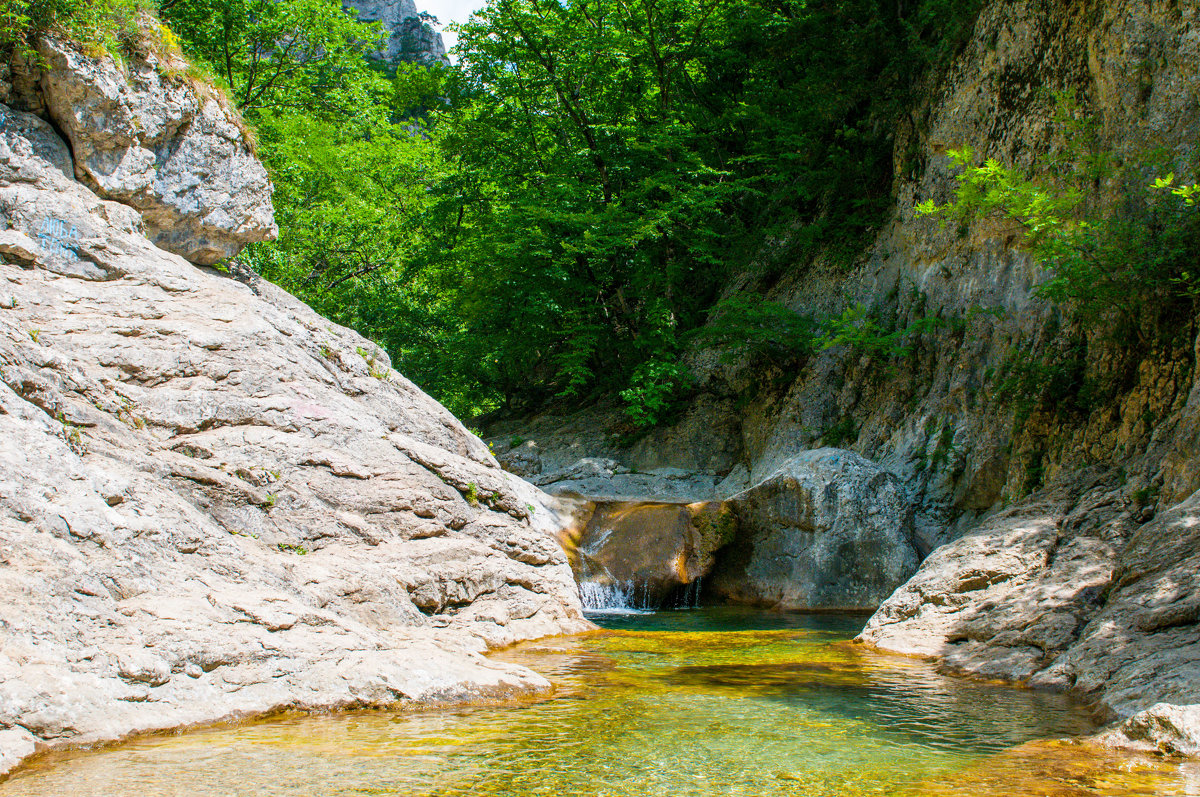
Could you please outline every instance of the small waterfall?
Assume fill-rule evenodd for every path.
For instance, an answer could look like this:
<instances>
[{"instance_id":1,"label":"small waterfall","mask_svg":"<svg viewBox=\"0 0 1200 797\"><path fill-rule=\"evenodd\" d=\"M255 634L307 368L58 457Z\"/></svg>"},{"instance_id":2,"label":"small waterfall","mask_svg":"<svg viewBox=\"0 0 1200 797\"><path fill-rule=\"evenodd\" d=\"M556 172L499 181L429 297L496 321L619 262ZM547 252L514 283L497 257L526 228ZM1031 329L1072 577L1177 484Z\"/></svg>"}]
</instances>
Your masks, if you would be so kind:
<instances>
[{"instance_id":1,"label":"small waterfall","mask_svg":"<svg viewBox=\"0 0 1200 797\"><path fill-rule=\"evenodd\" d=\"M649 590L643 585L631 582L614 582L584 581L579 583L579 593L585 611L596 613L638 613L654 611L659 607L649 601Z\"/></svg>"},{"instance_id":2,"label":"small waterfall","mask_svg":"<svg viewBox=\"0 0 1200 797\"><path fill-rule=\"evenodd\" d=\"M580 597L585 611L593 613L607 613L612 614L652 612L664 609L694 609L700 607L701 579L697 578L691 582L676 589L661 603L651 600L651 593L647 584L634 582L594 581L581 581L578 586Z\"/></svg>"},{"instance_id":3,"label":"small waterfall","mask_svg":"<svg viewBox=\"0 0 1200 797\"><path fill-rule=\"evenodd\" d=\"M697 577L687 584L675 588L666 598L663 603L663 609L695 609L700 608L701 586L701 578Z\"/></svg>"}]
</instances>

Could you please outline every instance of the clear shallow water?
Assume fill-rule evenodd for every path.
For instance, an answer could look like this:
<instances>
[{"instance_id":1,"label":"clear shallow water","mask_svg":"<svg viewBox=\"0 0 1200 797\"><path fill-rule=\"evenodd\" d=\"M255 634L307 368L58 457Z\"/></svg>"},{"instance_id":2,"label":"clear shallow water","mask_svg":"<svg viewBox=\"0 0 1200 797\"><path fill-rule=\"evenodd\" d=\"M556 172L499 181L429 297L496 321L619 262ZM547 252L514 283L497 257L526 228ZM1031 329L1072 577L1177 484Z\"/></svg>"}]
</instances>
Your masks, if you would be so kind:
<instances>
[{"instance_id":1,"label":"clear shallow water","mask_svg":"<svg viewBox=\"0 0 1200 797\"><path fill-rule=\"evenodd\" d=\"M848 642L864 621L861 617L777 614L733 609L597 617L609 632L524 644L496 656L535 668L556 682L553 698L526 705L402 713L369 712L299 717L142 740L100 752L65 754L46 759L0 785L0 795L102 795L109 797L356 795L768 795L1139 795L1200 794L1200 773L1185 766L1115 755L1074 743L1026 743L1030 740L1089 734L1094 728L1086 712L1059 696L940 676L924 663L869 654Z\"/></svg>"}]
</instances>

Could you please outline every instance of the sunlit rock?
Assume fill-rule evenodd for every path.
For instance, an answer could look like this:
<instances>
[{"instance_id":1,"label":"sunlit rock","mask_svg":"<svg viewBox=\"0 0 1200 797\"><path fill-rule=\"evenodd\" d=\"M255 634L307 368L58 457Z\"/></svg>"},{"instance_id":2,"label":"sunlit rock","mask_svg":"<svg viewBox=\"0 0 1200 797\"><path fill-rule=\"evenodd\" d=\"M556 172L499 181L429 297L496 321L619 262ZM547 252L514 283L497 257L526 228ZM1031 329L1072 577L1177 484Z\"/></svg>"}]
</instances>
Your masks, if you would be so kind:
<instances>
[{"instance_id":1,"label":"sunlit rock","mask_svg":"<svg viewBox=\"0 0 1200 797\"><path fill-rule=\"evenodd\" d=\"M0 254L0 695L0 773L37 750L284 710L390 705L520 693L549 688L541 675L482 657L489 647L586 628L570 568L555 536L563 524L550 497L499 468L485 445L443 408L393 370L382 350L251 274L201 268L152 244L141 232L144 217L128 205L100 198L62 167L67 148L44 121L0 106L0 228L8 228Z\"/></svg>"},{"instance_id":2,"label":"sunlit rock","mask_svg":"<svg viewBox=\"0 0 1200 797\"><path fill-rule=\"evenodd\" d=\"M273 239L277 234L271 201L272 186L263 165L254 157L245 128L220 93L191 79L186 62L149 51L123 65L110 56L93 57L55 39L42 39L38 49L45 66L40 88L49 115L70 140L77 176L102 198L124 202L140 211L148 238L160 247L203 265L236 255L247 243Z\"/></svg>"}]
</instances>

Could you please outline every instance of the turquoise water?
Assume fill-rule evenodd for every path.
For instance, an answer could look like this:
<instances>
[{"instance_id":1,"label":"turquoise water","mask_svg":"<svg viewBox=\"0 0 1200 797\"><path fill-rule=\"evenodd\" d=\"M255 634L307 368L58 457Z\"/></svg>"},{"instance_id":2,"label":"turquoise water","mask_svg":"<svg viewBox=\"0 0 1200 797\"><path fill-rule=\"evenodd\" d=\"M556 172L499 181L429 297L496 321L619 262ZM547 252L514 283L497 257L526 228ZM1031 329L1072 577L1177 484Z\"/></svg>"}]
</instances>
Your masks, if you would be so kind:
<instances>
[{"instance_id":1,"label":"turquoise water","mask_svg":"<svg viewBox=\"0 0 1200 797\"><path fill-rule=\"evenodd\" d=\"M0 785L0 797L23 795L137 796L278 795L702 795L1119 795L1200 794L1181 765L1119 756L1073 742L1032 741L1086 735L1095 729L1087 710L1060 696L940 675L927 663L872 654L849 641L862 626L863 617L787 614L726 608L598 618L605 632L526 643L496 655L541 671L556 684L553 696L531 704L401 713L371 712L308 716L145 739L99 752L66 754L46 759Z\"/></svg>"}]
</instances>

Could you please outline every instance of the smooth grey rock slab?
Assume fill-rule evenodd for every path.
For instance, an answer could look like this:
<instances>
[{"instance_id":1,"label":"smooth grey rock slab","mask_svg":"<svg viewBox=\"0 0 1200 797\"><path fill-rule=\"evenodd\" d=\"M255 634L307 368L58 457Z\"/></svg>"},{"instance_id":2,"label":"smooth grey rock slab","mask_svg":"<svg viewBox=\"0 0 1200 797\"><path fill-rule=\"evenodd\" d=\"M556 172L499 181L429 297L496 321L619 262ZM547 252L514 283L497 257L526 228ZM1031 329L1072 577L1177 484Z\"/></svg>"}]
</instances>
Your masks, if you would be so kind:
<instances>
[{"instance_id":1,"label":"smooth grey rock slab","mask_svg":"<svg viewBox=\"0 0 1200 797\"><path fill-rule=\"evenodd\" d=\"M0 204L4 225L38 242L37 251L0 253L0 569L0 774L37 750L278 711L406 704L505 695L549 688L542 676L480 655L492 647L540 636L587 629L568 562L555 537L565 522L552 498L500 469L484 445L449 413L390 367L385 353L349 329L336 326L268 282L198 267L155 246L140 233L142 218L129 206L100 198L59 168L64 146L34 118L0 107Z\"/></svg>"},{"instance_id":2,"label":"smooth grey rock slab","mask_svg":"<svg viewBox=\"0 0 1200 797\"><path fill-rule=\"evenodd\" d=\"M788 458L773 474L729 499L737 514L738 532L734 542L717 555L718 564L707 587L726 599L796 609L874 609L915 571L919 560L912 541L912 509L898 478L861 456L841 449L817 449Z\"/></svg>"}]
</instances>

